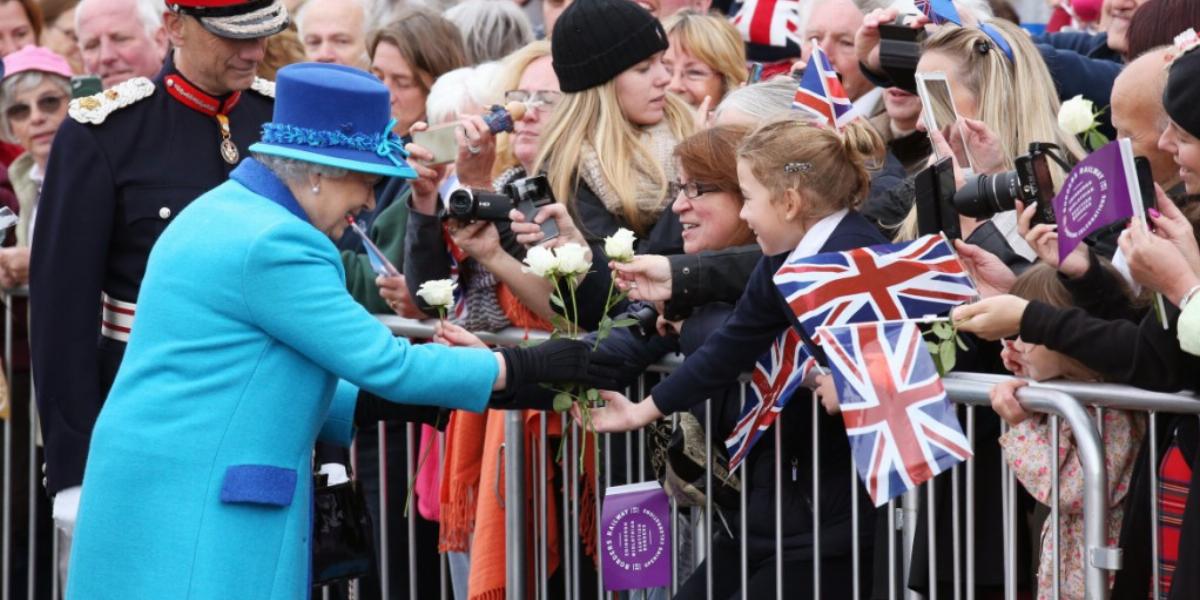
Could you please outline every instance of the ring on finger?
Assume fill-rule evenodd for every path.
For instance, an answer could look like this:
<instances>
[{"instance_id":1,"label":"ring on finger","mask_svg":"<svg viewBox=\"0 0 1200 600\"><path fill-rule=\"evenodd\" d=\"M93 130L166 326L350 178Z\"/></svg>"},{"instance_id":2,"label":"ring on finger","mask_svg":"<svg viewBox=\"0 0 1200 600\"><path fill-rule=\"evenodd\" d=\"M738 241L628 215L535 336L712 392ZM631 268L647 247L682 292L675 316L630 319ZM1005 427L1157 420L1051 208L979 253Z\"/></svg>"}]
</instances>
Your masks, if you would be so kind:
<instances>
[{"instance_id":1,"label":"ring on finger","mask_svg":"<svg viewBox=\"0 0 1200 600\"><path fill-rule=\"evenodd\" d=\"M469 153L473 155L477 155L481 152L481 148L476 146L471 145L467 145L466 149Z\"/></svg>"}]
</instances>

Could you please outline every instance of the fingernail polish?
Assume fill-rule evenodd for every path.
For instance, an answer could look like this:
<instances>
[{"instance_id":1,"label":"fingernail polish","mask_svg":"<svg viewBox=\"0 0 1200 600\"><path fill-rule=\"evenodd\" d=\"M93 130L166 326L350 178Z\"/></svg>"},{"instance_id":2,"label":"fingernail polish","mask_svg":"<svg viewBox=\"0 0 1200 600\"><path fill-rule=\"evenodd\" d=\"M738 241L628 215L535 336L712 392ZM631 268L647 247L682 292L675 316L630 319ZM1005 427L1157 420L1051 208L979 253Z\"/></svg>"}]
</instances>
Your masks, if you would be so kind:
<instances>
[{"instance_id":1,"label":"fingernail polish","mask_svg":"<svg viewBox=\"0 0 1200 600\"><path fill-rule=\"evenodd\" d=\"M1159 218L1162 216L1160 212L1156 209L1151 207L1148 210L1149 215L1154 218Z\"/></svg>"}]
</instances>

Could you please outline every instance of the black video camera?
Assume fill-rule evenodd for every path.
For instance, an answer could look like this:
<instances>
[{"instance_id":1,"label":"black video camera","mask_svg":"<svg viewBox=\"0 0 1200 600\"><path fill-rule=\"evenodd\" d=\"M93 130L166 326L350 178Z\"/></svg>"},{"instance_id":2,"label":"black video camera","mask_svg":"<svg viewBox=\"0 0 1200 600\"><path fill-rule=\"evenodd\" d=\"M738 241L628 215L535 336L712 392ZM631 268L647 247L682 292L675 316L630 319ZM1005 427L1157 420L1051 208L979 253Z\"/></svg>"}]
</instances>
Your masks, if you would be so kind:
<instances>
[{"instance_id":1,"label":"black video camera","mask_svg":"<svg viewBox=\"0 0 1200 600\"><path fill-rule=\"evenodd\" d=\"M1052 201L1055 194L1054 186L1050 171L1049 160L1053 160L1069 173L1070 167L1059 154L1057 145L1037 142L1030 144L1028 153L1014 159L1015 169L993 175L980 175L966 182L965 186L953 195L954 208L961 214L980 219L986 219L997 213L1015 209L1015 201L1020 199L1026 207L1035 203L1037 207L1032 224L1055 223L1055 218Z\"/></svg>"},{"instance_id":2,"label":"black video camera","mask_svg":"<svg viewBox=\"0 0 1200 600\"><path fill-rule=\"evenodd\" d=\"M533 218L539 208L556 202L546 176L534 176L515 180L504 186L501 193L463 188L458 189L451 193L447 201L446 218L453 218L463 222L480 220L493 221L508 221L510 212L514 208L523 214L528 222L533 222ZM557 226L553 219L548 219L540 225L546 240L556 237L559 233Z\"/></svg>"}]
</instances>

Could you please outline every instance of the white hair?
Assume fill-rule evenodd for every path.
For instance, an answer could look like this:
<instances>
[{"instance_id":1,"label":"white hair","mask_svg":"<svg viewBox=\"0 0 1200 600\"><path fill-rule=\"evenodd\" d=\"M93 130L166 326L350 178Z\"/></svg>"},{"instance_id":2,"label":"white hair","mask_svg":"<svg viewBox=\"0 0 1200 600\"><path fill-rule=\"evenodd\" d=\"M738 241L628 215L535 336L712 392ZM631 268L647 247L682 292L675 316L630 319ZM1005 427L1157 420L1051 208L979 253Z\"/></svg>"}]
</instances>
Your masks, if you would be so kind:
<instances>
[{"instance_id":1,"label":"white hair","mask_svg":"<svg viewBox=\"0 0 1200 600\"><path fill-rule=\"evenodd\" d=\"M265 166L283 181L304 182L308 179L309 175L313 174L332 179L344 178L349 173L348 169L319 164L302 160L283 157L255 152L251 152L252 157Z\"/></svg>"},{"instance_id":2,"label":"white hair","mask_svg":"<svg viewBox=\"0 0 1200 600\"><path fill-rule=\"evenodd\" d=\"M17 73L6 78L0 84L0 140L15 144L19 143L12 131L11 123L6 115L9 108L13 105L16 95L26 91L35 89L45 81L51 81L58 86L63 96L69 98L71 92L69 80L61 75L32 70Z\"/></svg>"},{"instance_id":3,"label":"white hair","mask_svg":"<svg viewBox=\"0 0 1200 600\"><path fill-rule=\"evenodd\" d=\"M336 0L341 4L349 3L352 5L356 5L362 10L362 32L365 37L369 30L377 9L377 4L371 0ZM303 38L305 31L305 17L309 7L318 0L305 0L297 10L293 17L299 36Z\"/></svg>"},{"instance_id":4,"label":"white hair","mask_svg":"<svg viewBox=\"0 0 1200 600\"><path fill-rule=\"evenodd\" d=\"M445 10L444 17L456 25L463 35L468 63L475 64L499 60L534 40L533 29L528 18L515 2L503 0L468 0Z\"/></svg>"},{"instance_id":5,"label":"white hair","mask_svg":"<svg viewBox=\"0 0 1200 600\"><path fill-rule=\"evenodd\" d=\"M913 0L855 0L856 3L865 14L876 8L885 8L889 7L897 9L902 14L916 14L920 12L916 8ZM978 22L994 18L994 12L988 0L953 0L953 4L961 12L969 12Z\"/></svg>"},{"instance_id":6,"label":"white hair","mask_svg":"<svg viewBox=\"0 0 1200 600\"><path fill-rule=\"evenodd\" d=\"M450 71L437 78L431 87L426 102L426 116L430 125L442 124L457 118L462 111L473 104L485 108L497 103L499 99L495 86L502 69L499 63L491 62L472 67L464 67Z\"/></svg>"},{"instance_id":7,"label":"white hair","mask_svg":"<svg viewBox=\"0 0 1200 600\"><path fill-rule=\"evenodd\" d=\"M163 25L162 18L163 13L166 9L163 0L126 0L134 3L135 12L144 29L147 36L153 38ZM78 32L81 28L81 15L85 12L83 7L103 0L81 0L76 8L75 17L75 27Z\"/></svg>"},{"instance_id":8,"label":"white hair","mask_svg":"<svg viewBox=\"0 0 1200 600\"><path fill-rule=\"evenodd\" d=\"M770 79L733 90L720 102L713 115L718 119L723 111L731 109L746 115L759 123L762 123L781 114L791 110L798 82L789 75L781 75Z\"/></svg>"}]
</instances>

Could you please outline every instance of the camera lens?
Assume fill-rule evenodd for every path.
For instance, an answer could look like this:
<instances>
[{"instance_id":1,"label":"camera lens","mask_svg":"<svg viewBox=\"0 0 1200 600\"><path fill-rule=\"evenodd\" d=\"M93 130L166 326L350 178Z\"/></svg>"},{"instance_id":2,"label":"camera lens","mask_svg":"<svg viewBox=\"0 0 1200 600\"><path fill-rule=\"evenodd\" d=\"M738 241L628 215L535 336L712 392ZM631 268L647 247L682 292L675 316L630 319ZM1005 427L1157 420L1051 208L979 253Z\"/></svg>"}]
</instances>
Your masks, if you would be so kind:
<instances>
[{"instance_id":1,"label":"camera lens","mask_svg":"<svg viewBox=\"0 0 1200 600\"><path fill-rule=\"evenodd\" d=\"M984 219L997 213L1015 209L1014 201L1021 198L1019 178L1015 170L991 175L980 175L966 182L965 186L956 192L953 199L955 208L960 214L975 218Z\"/></svg>"},{"instance_id":2,"label":"camera lens","mask_svg":"<svg viewBox=\"0 0 1200 600\"><path fill-rule=\"evenodd\" d=\"M449 216L461 219L471 219L475 210L475 201L473 196L469 190L463 189L458 189L451 193L447 202L447 211Z\"/></svg>"}]
</instances>

